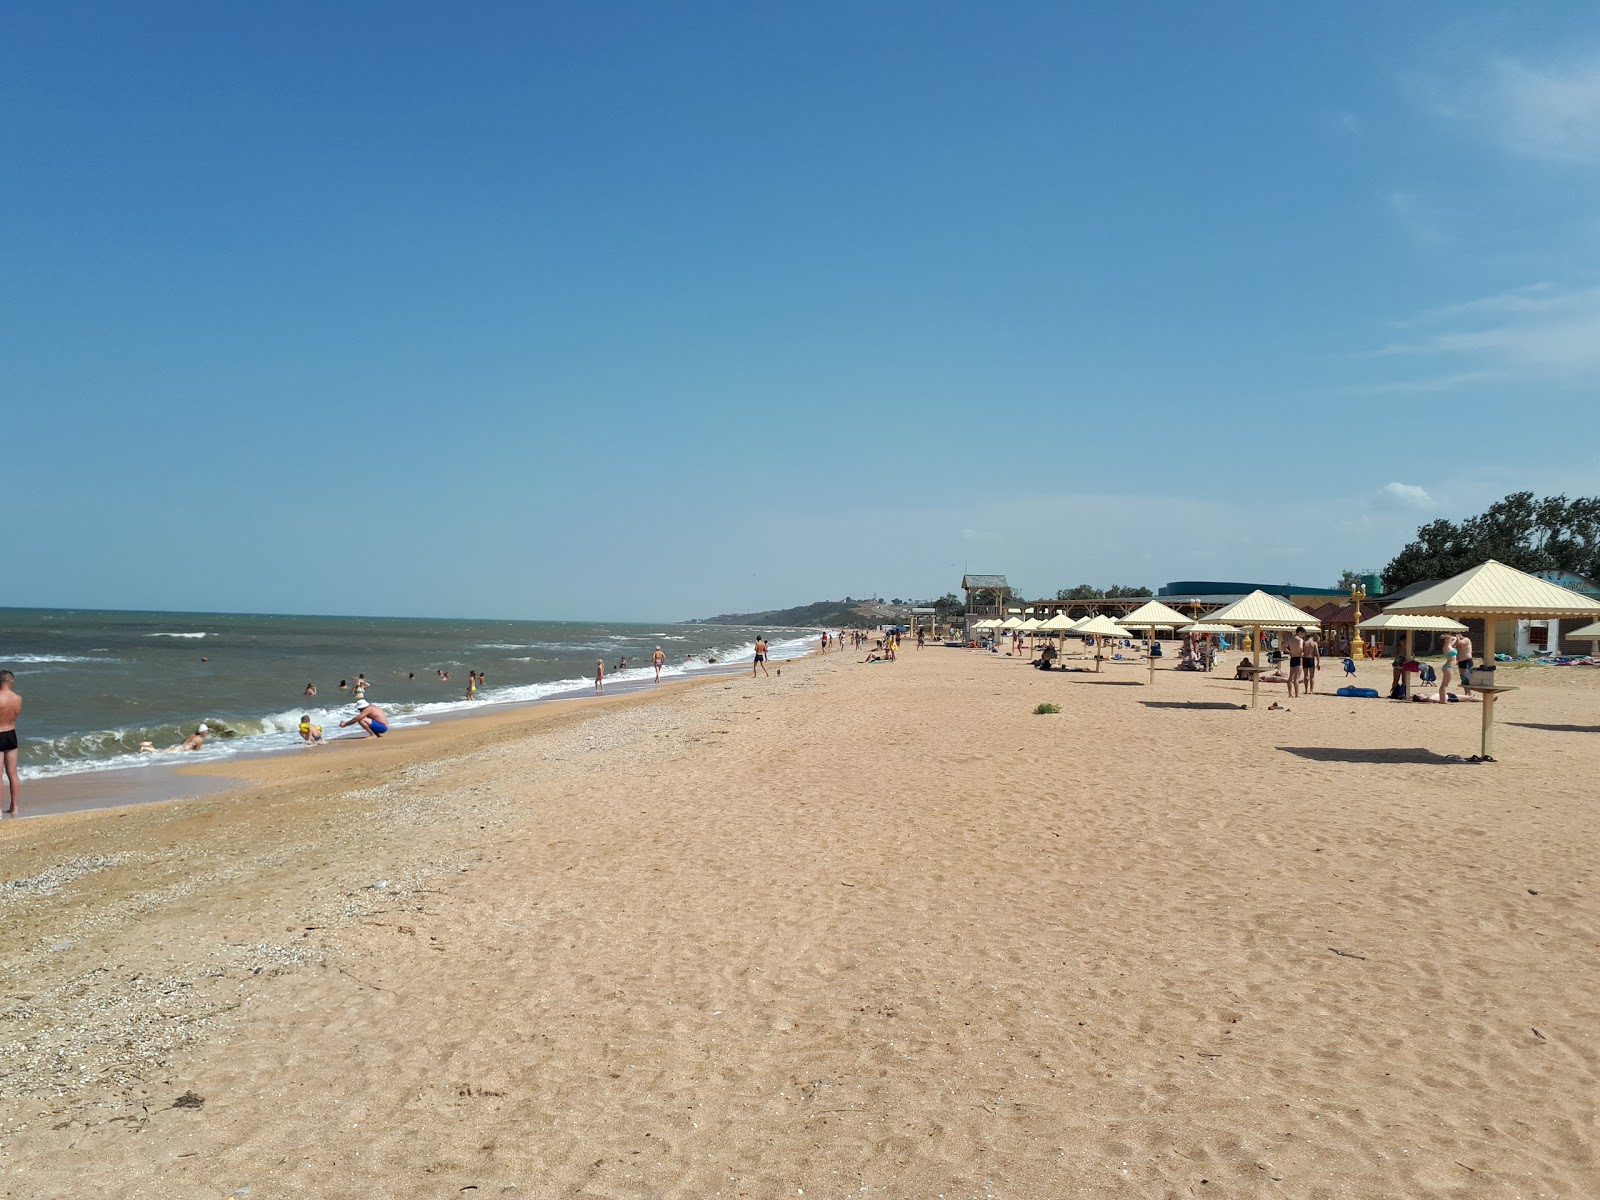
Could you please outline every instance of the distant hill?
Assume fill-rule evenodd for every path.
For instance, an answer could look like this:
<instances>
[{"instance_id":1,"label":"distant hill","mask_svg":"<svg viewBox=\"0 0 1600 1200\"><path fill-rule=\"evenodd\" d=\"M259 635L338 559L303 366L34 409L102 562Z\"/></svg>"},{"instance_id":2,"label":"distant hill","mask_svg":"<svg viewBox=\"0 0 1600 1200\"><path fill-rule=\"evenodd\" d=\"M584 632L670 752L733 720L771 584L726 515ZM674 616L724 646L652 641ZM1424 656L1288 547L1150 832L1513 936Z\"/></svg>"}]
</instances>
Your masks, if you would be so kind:
<instances>
[{"instance_id":1,"label":"distant hill","mask_svg":"<svg viewBox=\"0 0 1600 1200\"><path fill-rule=\"evenodd\" d=\"M893 622L909 623L910 606L885 604L868 601L827 600L791 608L750 613L727 613L690 622L704 624L786 627L867 628Z\"/></svg>"}]
</instances>

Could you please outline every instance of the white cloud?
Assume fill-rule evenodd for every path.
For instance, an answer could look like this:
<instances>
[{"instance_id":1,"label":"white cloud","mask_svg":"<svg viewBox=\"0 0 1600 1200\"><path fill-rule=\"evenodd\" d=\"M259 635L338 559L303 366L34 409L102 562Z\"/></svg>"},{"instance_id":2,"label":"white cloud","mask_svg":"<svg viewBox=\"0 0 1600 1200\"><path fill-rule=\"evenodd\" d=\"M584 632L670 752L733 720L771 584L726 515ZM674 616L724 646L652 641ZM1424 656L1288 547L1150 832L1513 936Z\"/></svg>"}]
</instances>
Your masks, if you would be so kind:
<instances>
[{"instance_id":1,"label":"white cloud","mask_svg":"<svg viewBox=\"0 0 1600 1200\"><path fill-rule=\"evenodd\" d=\"M1371 352L1373 357L1426 361L1430 371L1418 378L1384 382L1357 389L1368 394L1441 391L1485 380L1536 380L1550 382L1600 381L1600 287L1558 287L1544 282L1433 310L1397 324L1402 328L1424 332L1424 336L1398 341Z\"/></svg>"},{"instance_id":2,"label":"white cloud","mask_svg":"<svg viewBox=\"0 0 1600 1200\"><path fill-rule=\"evenodd\" d=\"M1534 66L1511 58L1491 61L1484 81L1483 110L1491 136L1508 151L1525 156L1559 162L1600 164L1600 56L1592 56L1558 65Z\"/></svg>"},{"instance_id":3,"label":"white cloud","mask_svg":"<svg viewBox=\"0 0 1600 1200\"><path fill-rule=\"evenodd\" d=\"M1402 507L1425 510L1435 507L1433 497L1421 486L1397 482L1390 482L1381 489L1380 500L1388 507Z\"/></svg>"},{"instance_id":4,"label":"white cloud","mask_svg":"<svg viewBox=\"0 0 1600 1200\"><path fill-rule=\"evenodd\" d=\"M1410 81L1422 99L1437 115L1460 123L1472 133L1512 155L1549 162L1600 166L1600 53L1579 53L1538 62L1503 56L1481 57L1470 67L1447 78L1421 78Z\"/></svg>"}]
</instances>

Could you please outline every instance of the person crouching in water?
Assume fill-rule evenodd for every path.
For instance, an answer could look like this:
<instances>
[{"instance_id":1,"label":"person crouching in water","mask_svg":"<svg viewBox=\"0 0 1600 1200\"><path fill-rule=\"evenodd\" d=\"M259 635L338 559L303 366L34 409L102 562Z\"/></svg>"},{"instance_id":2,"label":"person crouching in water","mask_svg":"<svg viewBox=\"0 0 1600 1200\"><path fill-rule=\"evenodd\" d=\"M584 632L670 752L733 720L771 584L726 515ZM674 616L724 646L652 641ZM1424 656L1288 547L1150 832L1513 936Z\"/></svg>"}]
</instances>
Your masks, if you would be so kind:
<instances>
[{"instance_id":1,"label":"person crouching in water","mask_svg":"<svg viewBox=\"0 0 1600 1200\"><path fill-rule=\"evenodd\" d=\"M370 736L380 737L389 731L388 716L385 711L375 704L362 700L357 715L340 723L341 728L353 725L359 725L365 729Z\"/></svg>"},{"instance_id":2,"label":"person crouching in water","mask_svg":"<svg viewBox=\"0 0 1600 1200\"><path fill-rule=\"evenodd\" d=\"M299 732L304 743L310 745L323 745L323 731L322 727L311 722L309 715L302 715L299 727Z\"/></svg>"}]
</instances>

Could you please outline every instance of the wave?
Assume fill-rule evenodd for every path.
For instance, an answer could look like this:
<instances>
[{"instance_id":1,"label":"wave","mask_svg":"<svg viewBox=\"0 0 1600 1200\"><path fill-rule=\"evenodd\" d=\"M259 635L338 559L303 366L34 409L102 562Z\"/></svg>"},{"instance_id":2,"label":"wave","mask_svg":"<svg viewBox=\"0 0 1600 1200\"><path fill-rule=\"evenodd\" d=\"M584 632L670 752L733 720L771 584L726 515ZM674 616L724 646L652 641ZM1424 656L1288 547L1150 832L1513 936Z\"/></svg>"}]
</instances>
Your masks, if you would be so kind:
<instances>
[{"instance_id":1,"label":"wave","mask_svg":"<svg viewBox=\"0 0 1600 1200\"><path fill-rule=\"evenodd\" d=\"M339 722L355 715L354 702L343 702L334 707L323 704L254 715L201 716L192 721L81 732L54 738L25 738L23 777L38 778L122 768L223 761L242 754L276 752L305 747L297 732L302 714L323 727L326 740L365 737L360 727L339 728ZM390 715L390 725L397 730L425 725L432 718L474 710L490 705L528 704L563 696L592 693L593 676L580 676L530 684L486 688L472 703L462 695L439 701L386 703L381 691L370 697ZM722 646L688 659L666 664L662 678L685 678L737 664L748 665L754 652L754 640ZM140 744L147 741L162 749L180 744L201 720L212 729L200 751L173 753L139 753ZM811 637L796 637L770 643L772 658L779 662L807 653L814 647ZM653 681L654 672L645 655L643 664L606 674L610 685Z\"/></svg>"},{"instance_id":2,"label":"wave","mask_svg":"<svg viewBox=\"0 0 1600 1200\"><path fill-rule=\"evenodd\" d=\"M39 654L23 654L11 656L3 661L12 663L25 664L90 663L119 663L124 660L114 658L82 656Z\"/></svg>"},{"instance_id":3,"label":"wave","mask_svg":"<svg viewBox=\"0 0 1600 1200\"><path fill-rule=\"evenodd\" d=\"M154 632L145 634L146 637L163 637L193 639L205 638L209 636L207 632L201 631L199 632Z\"/></svg>"}]
</instances>

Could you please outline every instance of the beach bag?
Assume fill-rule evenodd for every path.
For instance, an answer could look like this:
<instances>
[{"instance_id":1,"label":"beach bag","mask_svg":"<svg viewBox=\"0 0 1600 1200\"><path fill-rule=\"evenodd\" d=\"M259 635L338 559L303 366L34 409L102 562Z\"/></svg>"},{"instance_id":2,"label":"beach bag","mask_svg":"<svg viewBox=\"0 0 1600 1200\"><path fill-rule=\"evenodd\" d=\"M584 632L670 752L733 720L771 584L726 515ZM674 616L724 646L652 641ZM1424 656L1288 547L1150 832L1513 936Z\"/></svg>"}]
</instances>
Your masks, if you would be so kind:
<instances>
[{"instance_id":1,"label":"beach bag","mask_svg":"<svg viewBox=\"0 0 1600 1200\"><path fill-rule=\"evenodd\" d=\"M1420 669L1420 678L1422 683L1433 683L1437 681L1437 673L1431 664L1423 663Z\"/></svg>"}]
</instances>

